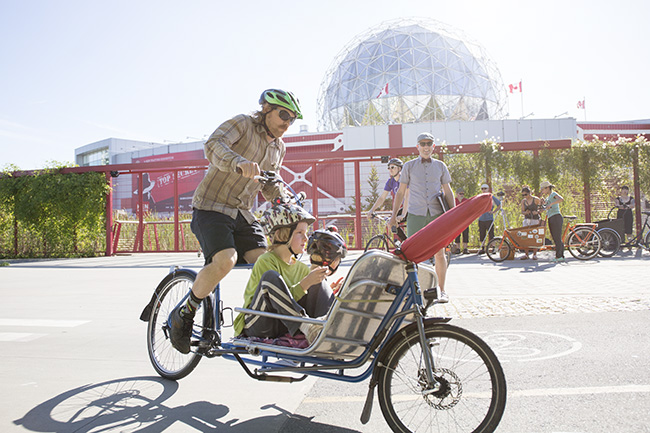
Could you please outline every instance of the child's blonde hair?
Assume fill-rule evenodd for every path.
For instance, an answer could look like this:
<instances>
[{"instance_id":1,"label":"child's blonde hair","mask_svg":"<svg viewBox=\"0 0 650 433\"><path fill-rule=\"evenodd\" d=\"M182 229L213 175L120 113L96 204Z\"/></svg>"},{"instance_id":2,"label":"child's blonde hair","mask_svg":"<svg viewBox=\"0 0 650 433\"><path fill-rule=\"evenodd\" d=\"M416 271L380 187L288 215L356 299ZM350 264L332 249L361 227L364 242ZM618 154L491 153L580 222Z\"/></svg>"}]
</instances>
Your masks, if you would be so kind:
<instances>
[{"instance_id":1,"label":"child's blonde hair","mask_svg":"<svg viewBox=\"0 0 650 433\"><path fill-rule=\"evenodd\" d=\"M272 241L268 248L268 251L272 251L278 247L278 246L283 245L289 242L293 229L292 227L281 227L273 232L272 236L271 234Z\"/></svg>"}]
</instances>

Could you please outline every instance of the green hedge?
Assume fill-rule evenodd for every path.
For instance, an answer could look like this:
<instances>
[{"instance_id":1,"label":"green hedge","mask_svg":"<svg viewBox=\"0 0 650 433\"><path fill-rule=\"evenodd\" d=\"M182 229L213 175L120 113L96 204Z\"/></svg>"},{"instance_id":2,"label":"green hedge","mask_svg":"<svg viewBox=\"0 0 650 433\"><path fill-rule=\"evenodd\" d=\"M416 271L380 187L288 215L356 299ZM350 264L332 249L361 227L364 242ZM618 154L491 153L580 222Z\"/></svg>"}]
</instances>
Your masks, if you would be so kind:
<instances>
[{"instance_id":1,"label":"green hedge","mask_svg":"<svg viewBox=\"0 0 650 433\"><path fill-rule=\"evenodd\" d=\"M32 175L17 176L7 171L0 176L0 258L77 257L101 255L105 250L105 202L108 189L104 174L95 172L62 174L58 168L44 170Z\"/></svg>"}]
</instances>

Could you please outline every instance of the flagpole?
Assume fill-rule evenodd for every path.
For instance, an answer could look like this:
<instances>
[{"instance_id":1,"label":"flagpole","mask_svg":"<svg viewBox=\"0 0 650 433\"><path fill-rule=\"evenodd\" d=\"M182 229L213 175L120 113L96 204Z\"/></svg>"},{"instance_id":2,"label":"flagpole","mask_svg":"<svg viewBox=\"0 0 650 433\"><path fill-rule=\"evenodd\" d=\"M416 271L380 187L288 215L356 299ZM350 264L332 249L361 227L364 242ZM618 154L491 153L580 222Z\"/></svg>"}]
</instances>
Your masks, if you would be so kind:
<instances>
[{"instance_id":1,"label":"flagpole","mask_svg":"<svg viewBox=\"0 0 650 433\"><path fill-rule=\"evenodd\" d=\"M523 96L522 79L520 79L519 87L521 98L521 116L523 119L524 113L524 109Z\"/></svg>"}]
</instances>

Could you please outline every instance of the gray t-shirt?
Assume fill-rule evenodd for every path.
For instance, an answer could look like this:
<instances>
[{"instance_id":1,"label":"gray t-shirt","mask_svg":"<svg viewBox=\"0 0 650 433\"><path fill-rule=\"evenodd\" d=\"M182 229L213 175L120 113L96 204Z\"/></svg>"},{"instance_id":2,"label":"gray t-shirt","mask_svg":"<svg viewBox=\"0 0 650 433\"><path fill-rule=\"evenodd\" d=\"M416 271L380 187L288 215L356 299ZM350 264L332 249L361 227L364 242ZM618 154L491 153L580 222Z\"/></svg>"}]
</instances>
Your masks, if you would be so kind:
<instances>
[{"instance_id":1,"label":"gray t-shirt","mask_svg":"<svg viewBox=\"0 0 650 433\"><path fill-rule=\"evenodd\" d=\"M442 185L451 183L451 177L448 168L442 161L434 159L427 161L419 157L416 159L406 162L401 172L400 183L408 185L409 189L409 200L408 213L421 216L426 216L428 211L431 216L436 216L444 212L437 197L442 190Z\"/></svg>"}]
</instances>

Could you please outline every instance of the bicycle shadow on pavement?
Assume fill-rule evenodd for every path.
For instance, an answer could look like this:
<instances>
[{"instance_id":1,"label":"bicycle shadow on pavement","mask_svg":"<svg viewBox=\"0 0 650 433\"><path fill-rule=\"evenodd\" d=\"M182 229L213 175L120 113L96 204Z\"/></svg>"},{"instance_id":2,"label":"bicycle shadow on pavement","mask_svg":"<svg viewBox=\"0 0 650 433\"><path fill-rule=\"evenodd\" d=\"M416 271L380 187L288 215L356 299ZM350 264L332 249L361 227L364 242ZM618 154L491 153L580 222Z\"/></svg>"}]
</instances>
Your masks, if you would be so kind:
<instances>
[{"instance_id":1,"label":"bicycle shadow on pavement","mask_svg":"<svg viewBox=\"0 0 650 433\"><path fill-rule=\"evenodd\" d=\"M36 432L90 432L94 431L111 432L162 432L174 425L181 427L183 431L244 433L268 431L282 431L286 422L299 431L338 433L352 433L357 431L319 423L312 422L312 418L296 415L274 405L262 406L263 410L273 410L273 415L268 415L242 421L236 418L228 419L229 407L201 400L177 407L167 406L162 404L177 392L179 383L161 378L148 376L117 379L99 383L85 385L62 393L40 404L29 411L20 419L12 421L14 424Z\"/></svg>"}]
</instances>

